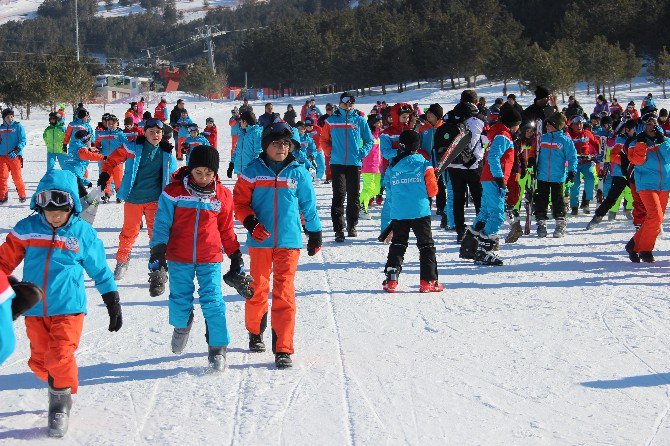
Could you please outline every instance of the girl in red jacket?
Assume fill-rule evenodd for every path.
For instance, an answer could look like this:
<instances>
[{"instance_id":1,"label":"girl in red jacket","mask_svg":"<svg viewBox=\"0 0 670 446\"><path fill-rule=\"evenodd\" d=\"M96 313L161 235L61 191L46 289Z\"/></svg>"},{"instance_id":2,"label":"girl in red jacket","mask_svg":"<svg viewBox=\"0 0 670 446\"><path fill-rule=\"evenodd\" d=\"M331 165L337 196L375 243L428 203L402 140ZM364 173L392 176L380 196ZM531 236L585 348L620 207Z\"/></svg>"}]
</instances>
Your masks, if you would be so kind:
<instances>
[{"instance_id":1,"label":"girl in red jacket","mask_svg":"<svg viewBox=\"0 0 670 446\"><path fill-rule=\"evenodd\" d=\"M211 147L218 149L218 131L216 126L212 117L208 117L206 120L206 125L202 133L208 141Z\"/></svg>"}]
</instances>

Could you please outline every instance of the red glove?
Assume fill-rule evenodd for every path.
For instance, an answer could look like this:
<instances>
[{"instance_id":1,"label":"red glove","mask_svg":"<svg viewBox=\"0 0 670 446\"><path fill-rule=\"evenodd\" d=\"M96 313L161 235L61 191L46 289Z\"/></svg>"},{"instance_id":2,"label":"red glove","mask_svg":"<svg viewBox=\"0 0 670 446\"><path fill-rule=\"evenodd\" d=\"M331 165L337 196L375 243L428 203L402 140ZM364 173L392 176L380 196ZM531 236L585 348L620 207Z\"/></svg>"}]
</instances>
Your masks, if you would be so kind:
<instances>
[{"instance_id":1,"label":"red glove","mask_svg":"<svg viewBox=\"0 0 670 446\"><path fill-rule=\"evenodd\" d=\"M264 226L260 223L258 223L254 228L251 235L254 240L260 243L261 243L265 240L270 237L270 234Z\"/></svg>"}]
</instances>

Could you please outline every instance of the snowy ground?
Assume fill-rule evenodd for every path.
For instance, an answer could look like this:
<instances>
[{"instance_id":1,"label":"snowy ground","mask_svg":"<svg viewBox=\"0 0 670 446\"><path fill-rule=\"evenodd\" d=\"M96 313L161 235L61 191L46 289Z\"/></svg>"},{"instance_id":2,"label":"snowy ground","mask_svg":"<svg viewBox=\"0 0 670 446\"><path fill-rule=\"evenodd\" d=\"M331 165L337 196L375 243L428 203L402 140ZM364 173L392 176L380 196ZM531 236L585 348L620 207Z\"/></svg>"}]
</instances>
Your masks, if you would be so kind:
<instances>
[{"instance_id":1,"label":"snowy ground","mask_svg":"<svg viewBox=\"0 0 670 446\"><path fill-rule=\"evenodd\" d=\"M669 241L658 240L656 265L631 265L622 247L632 232L630 223L621 219L585 233L586 215L570 219L567 238L560 240L525 237L514 245L500 247L507 265L495 268L478 267L458 259L455 235L434 227L441 280L447 288L442 294L419 295L417 248L410 246L397 295L381 292L382 271L388 247L373 241L378 231L378 220L360 222L359 237L336 246L329 217L330 188L323 184L317 188L325 245L315 258L302 254L297 280L297 314L295 367L289 371L274 370L272 353L248 354L241 297L226 295L232 340L228 353L229 368L222 374L207 373L203 319L198 310L190 343L183 355L172 355L169 345L172 330L167 321L167 295L151 299L146 281L147 233L141 232L128 276L120 284L125 323L119 334L107 332L107 313L91 282L87 282L90 306L78 355L81 384L73 409L67 444L232 444L301 444L636 445L670 445L670 384ZM18 350L0 369L0 444L49 444L46 434L46 388L27 368L28 346L22 321L18 321ZM41 136L46 114L42 113L25 122L29 140L24 171L28 187L33 191L46 165ZM232 104L195 103L187 98L187 106L197 123L212 115L219 126L223 171L227 165L229 141L226 122ZM113 268L121 221L121 205L102 205L96 224ZM10 202L0 209L0 233L4 233L30 212L12 193ZM424 90L383 98L389 102L404 99L427 104L437 99L449 110L454 94ZM362 110L368 111L376 97L362 99ZM633 92L638 101L647 91L644 84ZM103 108L92 107L92 115L98 119ZM115 106L110 109L120 116L124 106ZM238 236L245 241L244 229L237 225ZM319 98L320 105L334 97ZM492 86L485 94L495 97Z\"/></svg>"}]
</instances>

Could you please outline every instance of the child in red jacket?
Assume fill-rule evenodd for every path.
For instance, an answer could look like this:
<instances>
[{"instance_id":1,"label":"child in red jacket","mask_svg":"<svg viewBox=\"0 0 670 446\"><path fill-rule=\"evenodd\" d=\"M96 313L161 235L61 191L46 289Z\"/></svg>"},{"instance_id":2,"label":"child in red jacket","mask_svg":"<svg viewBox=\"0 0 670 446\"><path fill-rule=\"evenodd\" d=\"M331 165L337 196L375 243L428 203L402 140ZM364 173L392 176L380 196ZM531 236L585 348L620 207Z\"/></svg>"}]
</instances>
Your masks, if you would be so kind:
<instances>
[{"instance_id":1,"label":"child in red jacket","mask_svg":"<svg viewBox=\"0 0 670 446\"><path fill-rule=\"evenodd\" d=\"M168 185L160 196L151 244L150 270L170 269L169 323L174 326L171 349L175 353L181 353L186 346L193 320L194 280L197 276L199 300L206 323L206 337L209 347L208 363L214 370L221 371L225 369L225 358L229 337L226 321L226 307L221 288L221 278L222 250L231 259L231 267L226 276L242 274L243 261L233 224L233 203L231 191L218 182L219 155L217 150L208 146L198 146L190 153L188 165L175 172L172 183Z\"/></svg>"},{"instance_id":2,"label":"child in red jacket","mask_svg":"<svg viewBox=\"0 0 670 446\"><path fill-rule=\"evenodd\" d=\"M206 125L202 133L208 141L210 146L218 150L218 131L216 126L212 117L208 117L206 120Z\"/></svg>"}]
</instances>

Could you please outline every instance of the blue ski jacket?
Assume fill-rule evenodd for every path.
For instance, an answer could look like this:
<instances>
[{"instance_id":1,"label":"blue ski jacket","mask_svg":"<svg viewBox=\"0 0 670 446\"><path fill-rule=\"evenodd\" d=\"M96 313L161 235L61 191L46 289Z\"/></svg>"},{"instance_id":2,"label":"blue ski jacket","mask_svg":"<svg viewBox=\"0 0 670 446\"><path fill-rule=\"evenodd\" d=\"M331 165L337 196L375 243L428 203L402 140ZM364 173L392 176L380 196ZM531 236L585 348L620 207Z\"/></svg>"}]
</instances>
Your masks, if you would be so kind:
<instances>
[{"instance_id":1,"label":"blue ski jacket","mask_svg":"<svg viewBox=\"0 0 670 446\"><path fill-rule=\"evenodd\" d=\"M566 162L568 172L577 172L577 155L575 146L571 138L562 131L554 131L553 132L542 134L540 146L537 150L536 161L537 179L546 182L565 182L566 178Z\"/></svg>"}]
</instances>

